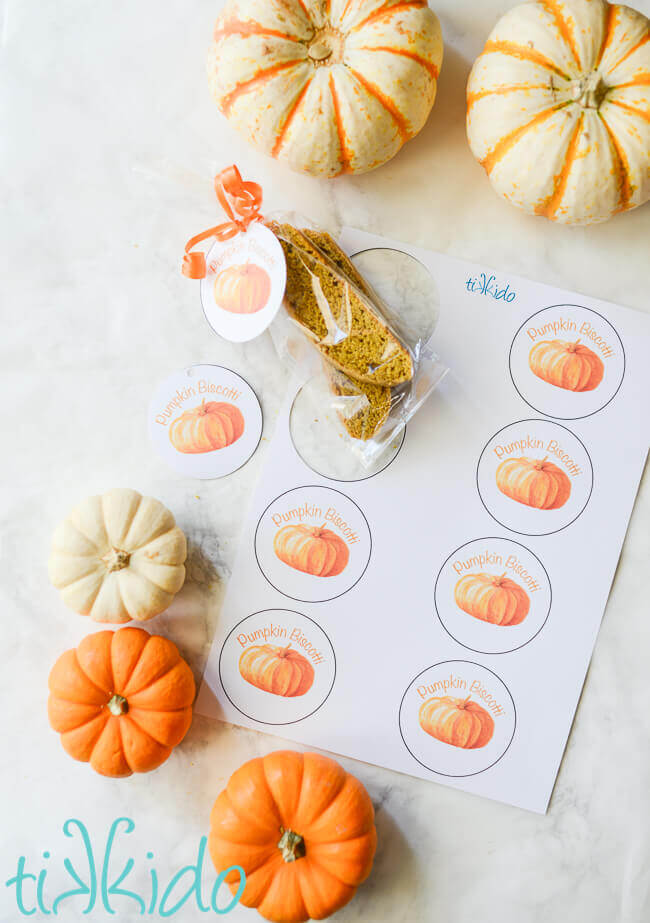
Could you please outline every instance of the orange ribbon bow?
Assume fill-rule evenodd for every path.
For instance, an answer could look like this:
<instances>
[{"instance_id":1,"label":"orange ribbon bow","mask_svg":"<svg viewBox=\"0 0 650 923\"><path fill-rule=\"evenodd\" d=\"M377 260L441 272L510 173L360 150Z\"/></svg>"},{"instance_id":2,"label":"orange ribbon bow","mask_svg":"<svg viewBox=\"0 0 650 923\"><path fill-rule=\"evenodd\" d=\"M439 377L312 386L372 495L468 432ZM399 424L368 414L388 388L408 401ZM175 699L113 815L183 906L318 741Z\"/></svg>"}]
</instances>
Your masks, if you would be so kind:
<instances>
[{"instance_id":1,"label":"orange ribbon bow","mask_svg":"<svg viewBox=\"0 0 650 923\"><path fill-rule=\"evenodd\" d=\"M198 243L212 236L221 241L227 240L246 230L251 222L262 220L259 210L262 203L262 190L259 184L248 181L244 182L237 167L233 165L226 168L216 176L214 182L217 198L229 220L205 231L190 239L185 246L182 269L183 274L189 278L196 279L204 278L206 274L205 252L190 252Z\"/></svg>"}]
</instances>

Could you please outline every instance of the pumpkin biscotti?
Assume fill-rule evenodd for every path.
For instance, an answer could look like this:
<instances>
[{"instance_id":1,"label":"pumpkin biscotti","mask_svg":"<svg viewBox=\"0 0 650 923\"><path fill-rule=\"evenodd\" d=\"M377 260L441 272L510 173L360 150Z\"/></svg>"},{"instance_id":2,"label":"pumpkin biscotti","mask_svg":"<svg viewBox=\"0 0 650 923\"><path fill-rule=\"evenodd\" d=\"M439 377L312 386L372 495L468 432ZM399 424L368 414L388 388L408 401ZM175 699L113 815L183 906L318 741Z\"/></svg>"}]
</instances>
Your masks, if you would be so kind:
<instances>
[{"instance_id":1,"label":"pumpkin biscotti","mask_svg":"<svg viewBox=\"0 0 650 923\"><path fill-rule=\"evenodd\" d=\"M328 365L327 373L331 390L335 395L351 399L346 404L345 412L338 410L337 414L348 432L353 438L366 441L374 437L387 420L391 406L391 387L384 385L372 384L345 374ZM371 295L367 282L358 271L348 256L326 232L303 229L303 234L335 263L338 268L365 294Z\"/></svg>"},{"instance_id":2,"label":"pumpkin biscotti","mask_svg":"<svg viewBox=\"0 0 650 923\"><path fill-rule=\"evenodd\" d=\"M386 422L391 408L391 390L388 386L377 385L351 378L333 367L328 367L327 372L330 387L335 395L346 398L345 411L337 409L337 414L348 432L353 438L366 441L372 438Z\"/></svg>"},{"instance_id":3,"label":"pumpkin biscotti","mask_svg":"<svg viewBox=\"0 0 650 923\"><path fill-rule=\"evenodd\" d=\"M413 375L413 364L409 352L375 312L353 278L358 275L353 267L342 270L322 248L324 243L332 254L339 250L329 235L322 233L311 239L306 233L287 224L274 223L269 226L281 242L287 263L286 301L289 313L306 331L329 362L341 371L355 379L372 384L390 387L410 380ZM348 262L343 252L339 251L340 256Z\"/></svg>"}]
</instances>

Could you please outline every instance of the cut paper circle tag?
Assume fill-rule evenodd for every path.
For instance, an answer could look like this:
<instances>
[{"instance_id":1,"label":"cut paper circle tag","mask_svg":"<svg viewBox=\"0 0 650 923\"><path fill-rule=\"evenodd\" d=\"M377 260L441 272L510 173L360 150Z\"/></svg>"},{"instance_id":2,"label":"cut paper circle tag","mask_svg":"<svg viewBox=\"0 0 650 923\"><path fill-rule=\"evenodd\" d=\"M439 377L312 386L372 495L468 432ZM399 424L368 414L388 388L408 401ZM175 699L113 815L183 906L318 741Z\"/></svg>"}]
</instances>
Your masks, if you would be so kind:
<instances>
[{"instance_id":1,"label":"cut paper circle tag","mask_svg":"<svg viewBox=\"0 0 650 923\"><path fill-rule=\"evenodd\" d=\"M254 453L260 441L262 429L262 413L258 398L246 381L236 373L223 367L211 365L197 365L172 374L159 385L150 403L148 414L149 433L156 452L173 468L186 476L204 479L224 477L242 467Z\"/></svg>"},{"instance_id":2,"label":"cut paper circle tag","mask_svg":"<svg viewBox=\"0 0 650 923\"><path fill-rule=\"evenodd\" d=\"M246 230L227 240L216 240L206 256L206 276L200 280L201 301L206 318L217 334L233 342L246 342L258 336L270 325L282 302L286 281L286 264L281 245L273 233L263 224L253 223Z\"/></svg>"}]
</instances>

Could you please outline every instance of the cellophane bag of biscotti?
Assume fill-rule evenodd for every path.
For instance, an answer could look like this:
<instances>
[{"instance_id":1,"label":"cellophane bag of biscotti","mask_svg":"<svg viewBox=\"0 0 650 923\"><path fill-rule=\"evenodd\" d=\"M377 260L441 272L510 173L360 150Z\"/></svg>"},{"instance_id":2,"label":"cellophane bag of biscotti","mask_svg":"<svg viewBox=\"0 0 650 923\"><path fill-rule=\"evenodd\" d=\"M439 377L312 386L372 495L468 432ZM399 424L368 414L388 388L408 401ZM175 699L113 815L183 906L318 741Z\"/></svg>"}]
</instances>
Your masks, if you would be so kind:
<instances>
[{"instance_id":1,"label":"cellophane bag of biscotti","mask_svg":"<svg viewBox=\"0 0 650 923\"><path fill-rule=\"evenodd\" d=\"M280 242L286 259L287 275L284 306L269 329L282 360L289 360L311 378L309 390L317 411L338 422L345 444L369 469L401 435L406 425L443 378L448 370L425 340L404 322L393 308L382 300L329 233L292 215L265 221Z\"/></svg>"}]
</instances>

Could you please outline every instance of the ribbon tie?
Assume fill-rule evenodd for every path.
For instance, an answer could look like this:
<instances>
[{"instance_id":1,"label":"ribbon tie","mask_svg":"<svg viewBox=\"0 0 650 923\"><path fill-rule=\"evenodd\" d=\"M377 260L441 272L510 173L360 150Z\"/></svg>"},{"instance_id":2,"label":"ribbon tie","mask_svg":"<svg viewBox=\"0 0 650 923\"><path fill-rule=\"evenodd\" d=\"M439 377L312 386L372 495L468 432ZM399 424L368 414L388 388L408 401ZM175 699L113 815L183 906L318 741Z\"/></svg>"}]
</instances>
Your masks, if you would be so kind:
<instances>
[{"instance_id":1,"label":"ribbon tie","mask_svg":"<svg viewBox=\"0 0 650 923\"><path fill-rule=\"evenodd\" d=\"M218 240L225 241L246 230L253 221L263 220L259 210L262 203L262 190L260 185L254 182L243 181L237 167L233 165L226 168L216 176L214 182L217 198L229 220L196 235L187 242L183 259L182 271L185 276L194 279L204 278L206 274L205 252L190 252L198 243L210 237L214 237Z\"/></svg>"}]
</instances>

